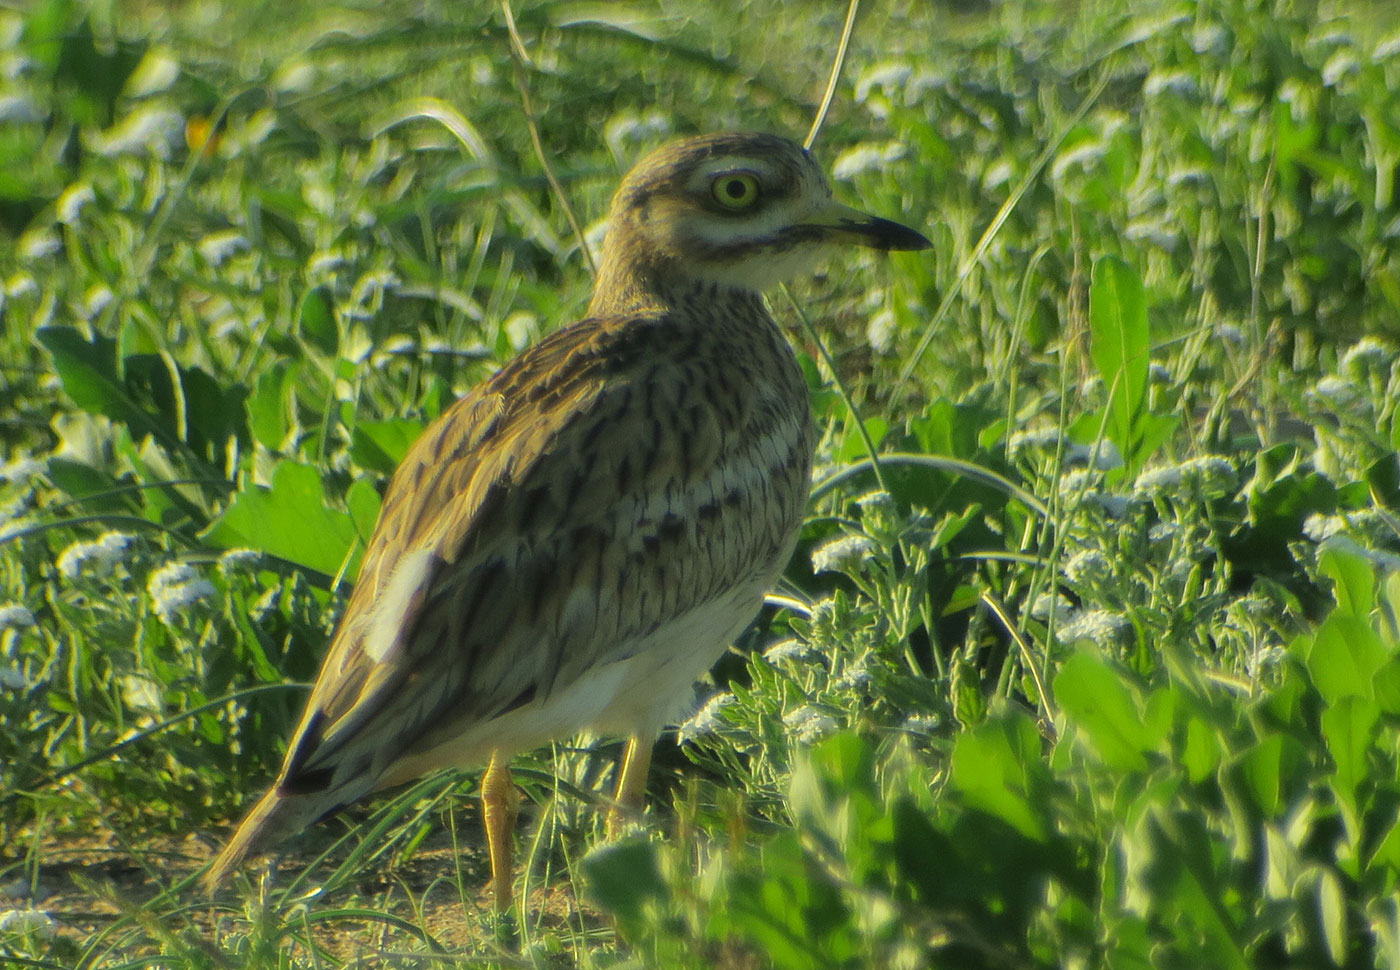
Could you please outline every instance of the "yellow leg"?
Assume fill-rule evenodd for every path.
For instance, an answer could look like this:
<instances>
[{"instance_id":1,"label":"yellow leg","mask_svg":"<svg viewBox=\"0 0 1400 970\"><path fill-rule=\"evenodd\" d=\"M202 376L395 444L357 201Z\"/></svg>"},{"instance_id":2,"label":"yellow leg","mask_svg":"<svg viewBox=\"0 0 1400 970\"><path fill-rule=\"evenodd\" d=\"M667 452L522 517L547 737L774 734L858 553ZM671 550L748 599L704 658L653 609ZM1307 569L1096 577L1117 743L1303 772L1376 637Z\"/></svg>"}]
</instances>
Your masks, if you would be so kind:
<instances>
[{"instance_id":1,"label":"yellow leg","mask_svg":"<svg viewBox=\"0 0 1400 970\"><path fill-rule=\"evenodd\" d=\"M508 761L495 752L481 780L481 796L483 808L483 822L485 827L492 874L492 888L496 912L501 913L508 911L513 903L512 862L512 842L514 826L518 812L519 796L514 787Z\"/></svg>"},{"instance_id":2,"label":"yellow leg","mask_svg":"<svg viewBox=\"0 0 1400 970\"><path fill-rule=\"evenodd\" d=\"M651 742L634 735L628 739L621 762L618 785L614 805L609 811L607 823L607 838L614 839L620 835L627 815L640 814L653 747Z\"/></svg>"}]
</instances>

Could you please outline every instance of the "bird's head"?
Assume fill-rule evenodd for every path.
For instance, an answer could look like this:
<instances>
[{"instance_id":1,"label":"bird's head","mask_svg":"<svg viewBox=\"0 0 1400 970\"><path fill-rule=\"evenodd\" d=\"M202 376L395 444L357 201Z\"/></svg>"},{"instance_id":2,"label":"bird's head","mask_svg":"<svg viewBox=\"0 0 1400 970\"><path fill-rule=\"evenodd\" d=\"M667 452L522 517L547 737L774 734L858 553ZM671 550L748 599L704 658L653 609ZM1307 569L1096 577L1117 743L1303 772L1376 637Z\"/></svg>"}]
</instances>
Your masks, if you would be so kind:
<instances>
[{"instance_id":1,"label":"bird's head","mask_svg":"<svg viewBox=\"0 0 1400 970\"><path fill-rule=\"evenodd\" d=\"M837 202L822 171L806 149L784 138L767 134L723 133L672 141L644 158L627 175L613 199L593 312L607 312L644 297L648 291L700 283L759 292L807 271L831 244L852 244L883 250L916 250L932 245L922 234L897 223L860 212Z\"/></svg>"}]
</instances>

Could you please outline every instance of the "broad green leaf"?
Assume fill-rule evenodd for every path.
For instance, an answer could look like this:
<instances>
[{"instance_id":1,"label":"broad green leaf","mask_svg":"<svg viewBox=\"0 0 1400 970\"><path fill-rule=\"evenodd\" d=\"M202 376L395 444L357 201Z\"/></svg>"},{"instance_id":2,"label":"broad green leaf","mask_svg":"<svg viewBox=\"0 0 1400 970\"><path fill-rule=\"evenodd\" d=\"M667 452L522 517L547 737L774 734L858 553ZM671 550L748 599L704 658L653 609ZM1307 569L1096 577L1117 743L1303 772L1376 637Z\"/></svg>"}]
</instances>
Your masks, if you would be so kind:
<instances>
[{"instance_id":1,"label":"broad green leaf","mask_svg":"<svg viewBox=\"0 0 1400 970\"><path fill-rule=\"evenodd\" d=\"M1199 717L1192 716L1187 722L1185 741L1179 759L1186 768L1189 780L1194 784L1198 784L1210 775L1219 764L1221 756L1221 745L1217 735L1217 729L1206 721Z\"/></svg>"},{"instance_id":2,"label":"broad green leaf","mask_svg":"<svg viewBox=\"0 0 1400 970\"><path fill-rule=\"evenodd\" d=\"M1235 925L1238 916L1217 868L1216 843L1204 819L1194 811L1155 812L1146 817L1149 853L1136 877L1142 882L1159 918L1159 931L1171 934L1170 945L1182 966L1195 965L1220 970L1249 970L1253 966L1236 936Z\"/></svg>"},{"instance_id":3,"label":"broad green leaf","mask_svg":"<svg viewBox=\"0 0 1400 970\"><path fill-rule=\"evenodd\" d=\"M1136 270L1118 257L1100 257L1093 265L1090 290L1090 312L1091 354L1110 399L1109 435L1130 466L1136 466L1140 459L1136 437L1140 416L1144 413L1148 381L1150 340L1145 290Z\"/></svg>"},{"instance_id":4,"label":"broad green leaf","mask_svg":"<svg viewBox=\"0 0 1400 970\"><path fill-rule=\"evenodd\" d=\"M1114 768L1132 771L1144 771L1149 766L1145 754L1156 746L1152 734L1145 726L1142 712L1132 690L1128 687L1124 675L1088 651L1080 651L1064 664L1055 678L1052 691L1065 719L1080 731L1090 747L1102 761Z\"/></svg>"},{"instance_id":5,"label":"broad green leaf","mask_svg":"<svg viewBox=\"0 0 1400 970\"><path fill-rule=\"evenodd\" d=\"M1042 751L1043 743L1034 721L1022 712L1009 709L989 717L980 725L959 735L952 756L950 779L952 786L962 793L967 803L998 818L1030 839L1045 841L1048 832L1043 795L1048 776Z\"/></svg>"},{"instance_id":6,"label":"broad green leaf","mask_svg":"<svg viewBox=\"0 0 1400 970\"><path fill-rule=\"evenodd\" d=\"M356 527L359 542L362 547L367 546L377 522L381 505L381 498L378 492L367 478L357 478L346 492L346 506Z\"/></svg>"},{"instance_id":7,"label":"broad green leaf","mask_svg":"<svg viewBox=\"0 0 1400 970\"><path fill-rule=\"evenodd\" d=\"M253 486L239 493L204 534L206 541L223 548L250 547L307 567L331 577L338 575L349 556L350 564L344 575L353 579L358 567L359 552L351 552L360 542L355 521L350 514L329 507L319 473L315 468L285 460L274 469L271 488Z\"/></svg>"},{"instance_id":8,"label":"broad green leaf","mask_svg":"<svg viewBox=\"0 0 1400 970\"><path fill-rule=\"evenodd\" d=\"M271 451L276 452L282 449L294 424L293 389L301 367L299 361L280 359L261 373L246 403L249 427L255 439Z\"/></svg>"},{"instance_id":9,"label":"broad green leaf","mask_svg":"<svg viewBox=\"0 0 1400 970\"><path fill-rule=\"evenodd\" d=\"M1335 870L1326 868L1321 871L1318 887L1318 905L1323 935L1329 957L1334 965L1341 966L1346 962L1348 947L1347 921L1348 917L1345 893Z\"/></svg>"},{"instance_id":10,"label":"broad green leaf","mask_svg":"<svg viewBox=\"0 0 1400 970\"><path fill-rule=\"evenodd\" d=\"M354 427L350 448L351 457L358 464L365 468L391 476L413 443L423 433L423 426L420 422L409 419L392 419L384 421L361 421Z\"/></svg>"},{"instance_id":11,"label":"broad green leaf","mask_svg":"<svg viewBox=\"0 0 1400 970\"><path fill-rule=\"evenodd\" d=\"M160 423L135 401L118 372L116 342L99 334L90 341L75 328L62 326L39 328L34 339L50 353L65 391L78 407L90 413L102 415L129 427L135 437L153 435L168 443L174 443L172 430Z\"/></svg>"},{"instance_id":12,"label":"broad green leaf","mask_svg":"<svg viewBox=\"0 0 1400 970\"><path fill-rule=\"evenodd\" d=\"M1319 570L1334 582L1338 612L1362 619L1369 618L1375 604L1375 582L1373 570L1369 562L1359 555L1341 551L1334 547L1324 548L1319 557Z\"/></svg>"},{"instance_id":13,"label":"broad green leaf","mask_svg":"<svg viewBox=\"0 0 1400 970\"><path fill-rule=\"evenodd\" d=\"M1370 773L1370 757L1379 711L1374 703L1365 698L1350 696L1341 699L1321 714L1321 729L1336 768L1332 779L1333 789L1353 819L1357 818L1358 792Z\"/></svg>"},{"instance_id":14,"label":"broad green leaf","mask_svg":"<svg viewBox=\"0 0 1400 970\"><path fill-rule=\"evenodd\" d=\"M1400 457L1393 453L1376 460L1365 470L1364 477L1371 498L1377 506L1394 511L1400 511Z\"/></svg>"},{"instance_id":15,"label":"broad green leaf","mask_svg":"<svg viewBox=\"0 0 1400 970\"><path fill-rule=\"evenodd\" d=\"M340 338L332 296L328 288L321 286L309 290L303 298L298 314L299 332L305 341L328 357L335 357L338 353Z\"/></svg>"},{"instance_id":16,"label":"broad green leaf","mask_svg":"<svg viewBox=\"0 0 1400 970\"><path fill-rule=\"evenodd\" d=\"M634 920L640 916L645 905L652 900L665 900L670 892L660 873L657 858L657 844L645 838L631 838L621 842L599 846L588 853L581 862L588 897L604 909L625 920Z\"/></svg>"},{"instance_id":17,"label":"broad green leaf","mask_svg":"<svg viewBox=\"0 0 1400 970\"><path fill-rule=\"evenodd\" d=\"M1298 641L1306 650L1304 660L1314 685L1327 703L1332 704L1345 697L1373 698L1376 676L1390 658L1390 649L1381 641L1368 621L1343 612L1334 612L1310 639Z\"/></svg>"},{"instance_id":18,"label":"broad green leaf","mask_svg":"<svg viewBox=\"0 0 1400 970\"><path fill-rule=\"evenodd\" d=\"M1260 810L1269 818L1275 818L1289 806L1288 796L1294 773L1307 757L1296 740L1283 734L1271 734L1253 747L1244 755L1241 765L1248 788Z\"/></svg>"}]
</instances>

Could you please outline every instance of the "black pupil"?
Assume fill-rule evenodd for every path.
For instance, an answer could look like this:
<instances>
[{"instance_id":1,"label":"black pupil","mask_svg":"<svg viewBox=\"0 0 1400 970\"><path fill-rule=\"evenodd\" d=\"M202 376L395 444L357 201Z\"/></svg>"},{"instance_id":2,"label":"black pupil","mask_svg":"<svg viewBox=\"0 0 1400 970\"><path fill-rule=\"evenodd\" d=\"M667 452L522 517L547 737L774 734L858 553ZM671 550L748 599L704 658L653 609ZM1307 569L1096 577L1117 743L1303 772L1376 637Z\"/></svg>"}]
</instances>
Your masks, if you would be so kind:
<instances>
[{"instance_id":1,"label":"black pupil","mask_svg":"<svg viewBox=\"0 0 1400 970\"><path fill-rule=\"evenodd\" d=\"M743 198L747 193L747 186L741 179L730 179L725 186L725 193L732 199L737 200Z\"/></svg>"}]
</instances>

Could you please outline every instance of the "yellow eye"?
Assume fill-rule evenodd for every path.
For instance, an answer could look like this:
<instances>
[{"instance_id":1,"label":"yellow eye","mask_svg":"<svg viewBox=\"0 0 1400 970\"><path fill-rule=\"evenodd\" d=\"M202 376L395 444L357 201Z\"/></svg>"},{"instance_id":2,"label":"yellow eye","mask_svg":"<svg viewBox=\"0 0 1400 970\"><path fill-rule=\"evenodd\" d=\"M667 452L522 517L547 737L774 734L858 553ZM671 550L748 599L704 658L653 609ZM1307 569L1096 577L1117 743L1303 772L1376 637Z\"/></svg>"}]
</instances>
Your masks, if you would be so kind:
<instances>
[{"instance_id":1,"label":"yellow eye","mask_svg":"<svg viewBox=\"0 0 1400 970\"><path fill-rule=\"evenodd\" d=\"M747 209L756 203L759 197L759 180L751 174L730 172L718 176L712 184L712 193L715 200L725 208L736 211Z\"/></svg>"}]
</instances>

